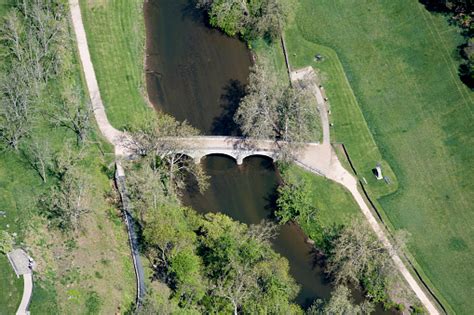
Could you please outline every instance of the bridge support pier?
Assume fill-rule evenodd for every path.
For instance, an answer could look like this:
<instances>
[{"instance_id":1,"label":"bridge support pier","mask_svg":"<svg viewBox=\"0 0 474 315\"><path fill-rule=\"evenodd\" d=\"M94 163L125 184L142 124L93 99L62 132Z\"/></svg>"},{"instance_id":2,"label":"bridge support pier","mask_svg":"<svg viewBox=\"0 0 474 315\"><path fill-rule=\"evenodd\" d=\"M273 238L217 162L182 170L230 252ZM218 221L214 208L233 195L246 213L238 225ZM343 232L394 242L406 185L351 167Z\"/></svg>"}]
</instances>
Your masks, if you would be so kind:
<instances>
[{"instance_id":1,"label":"bridge support pier","mask_svg":"<svg viewBox=\"0 0 474 315\"><path fill-rule=\"evenodd\" d=\"M202 157L203 156L195 156L194 159L195 164L200 164Z\"/></svg>"}]
</instances>

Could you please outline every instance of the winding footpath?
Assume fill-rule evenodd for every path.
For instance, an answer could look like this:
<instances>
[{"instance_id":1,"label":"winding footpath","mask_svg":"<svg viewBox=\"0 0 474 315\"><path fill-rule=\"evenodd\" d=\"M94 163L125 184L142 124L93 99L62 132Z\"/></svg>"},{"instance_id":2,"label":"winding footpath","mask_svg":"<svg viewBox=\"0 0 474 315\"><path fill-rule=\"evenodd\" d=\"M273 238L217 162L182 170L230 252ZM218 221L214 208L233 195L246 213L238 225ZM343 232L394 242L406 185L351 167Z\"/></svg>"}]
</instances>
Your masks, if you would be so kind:
<instances>
[{"instance_id":1,"label":"winding footpath","mask_svg":"<svg viewBox=\"0 0 474 315\"><path fill-rule=\"evenodd\" d=\"M358 189L358 181L341 164L330 143L329 126L327 114L327 108L319 86L315 84L310 87L316 98L323 126L323 140L321 144L312 143L304 145L296 154L295 162L303 168L341 184L351 193L367 220L379 239L390 252L395 265L424 306L430 314L439 314L437 309L412 275L391 244L384 229L374 216ZM115 154L118 160L129 155L125 145L126 134L116 129L109 123L101 97L93 66L91 60L79 5L78 0L69 0L71 15L82 65L96 120L102 134L115 148ZM189 144L193 150L188 149L190 156L194 151L196 162L208 152L221 152L235 157L238 162L243 160L243 155L262 154L276 158L277 148L267 141L255 141L253 148L239 147L242 142L242 138L224 137L191 137L193 138L180 139L180 143ZM295 71L291 73L292 80L299 80L302 75L302 71ZM133 253L136 249L131 241L132 251ZM140 280L137 269L137 282ZM245 154L238 154L245 151Z\"/></svg>"},{"instance_id":2,"label":"winding footpath","mask_svg":"<svg viewBox=\"0 0 474 315\"><path fill-rule=\"evenodd\" d=\"M125 139L123 132L117 130L109 123L101 97L94 69L92 63L78 0L69 0L70 12L80 58L96 121L102 134L114 147L116 158L116 181L122 200L122 209L127 230L136 279L136 309L140 306L145 294L145 280L144 271L139 253L137 236L133 226L133 220L128 209L128 197L126 193L125 182L125 173L120 164L121 158L129 154L123 144Z\"/></svg>"},{"instance_id":3,"label":"winding footpath","mask_svg":"<svg viewBox=\"0 0 474 315\"><path fill-rule=\"evenodd\" d=\"M24 285L22 298L20 304L16 313L16 315L27 315L31 313L28 310L31 299L33 288L33 277L32 273L27 273L29 274L23 274L23 277Z\"/></svg>"}]
</instances>

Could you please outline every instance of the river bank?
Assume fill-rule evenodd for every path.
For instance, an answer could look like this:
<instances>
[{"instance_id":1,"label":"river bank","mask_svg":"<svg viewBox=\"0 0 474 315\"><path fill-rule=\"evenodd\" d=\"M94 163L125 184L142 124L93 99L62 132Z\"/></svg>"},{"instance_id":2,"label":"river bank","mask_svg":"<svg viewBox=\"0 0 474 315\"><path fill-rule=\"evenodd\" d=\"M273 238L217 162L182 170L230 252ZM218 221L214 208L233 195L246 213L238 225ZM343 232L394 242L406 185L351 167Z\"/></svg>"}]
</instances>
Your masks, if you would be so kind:
<instances>
[{"instance_id":1,"label":"river bank","mask_svg":"<svg viewBox=\"0 0 474 315\"><path fill-rule=\"evenodd\" d=\"M243 43L236 39L228 37L213 29L209 29L201 12L196 12L196 8L190 8L187 1L149 1L145 6L145 22L147 26L147 86L152 103L157 109L172 115L179 120L186 120L206 134L218 134L231 135L235 133L233 115L238 105L249 72L250 54ZM192 188L188 189L183 197L183 202L201 213L212 212L222 212L243 223L252 224L258 223L263 219L272 219L275 207L276 189L280 181L279 174L271 161L263 158L255 157L245 159L243 166L237 166L234 160L221 156L209 156L202 160L203 167L210 178L210 188L202 195ZM282 225L277 237L272 243L276 251L289 260L291 274L301 286L301 290L296 300L302 307L308 307L317 298L326 299L330 297L332 287L318 263L313 246L306 242L307 238L299 227L293 224ZM340 189L337 199L350 200ZM230 88L226 83L232 78L240 78ZM357 206L352 202L352 213L359 214ZM181 19L173 18L181 15ZM222 100L228 103L224 106Z\"/></svg>"}]
</instances>

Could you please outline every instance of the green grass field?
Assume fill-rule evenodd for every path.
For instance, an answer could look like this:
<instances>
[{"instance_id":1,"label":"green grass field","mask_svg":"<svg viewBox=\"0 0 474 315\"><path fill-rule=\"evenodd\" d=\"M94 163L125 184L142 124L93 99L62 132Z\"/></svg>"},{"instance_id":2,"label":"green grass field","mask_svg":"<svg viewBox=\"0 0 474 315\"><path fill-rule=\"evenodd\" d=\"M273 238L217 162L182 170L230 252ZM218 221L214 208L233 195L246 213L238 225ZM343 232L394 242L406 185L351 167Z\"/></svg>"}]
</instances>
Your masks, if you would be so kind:
<instances>
[{"instance_id":1,"label":"green grass field","mask_svg":"<svg viewBox=\"0 0 474 315\"><path fill-rule=\"evenodd\" d=\"M145 38L144 19L142 11L143 0L116 0L112 1L88 0L80 0L82 14L92 60L108 118L112 125L117 128L122 128L133 123L135 117L140 117L149 108L145 101L146 93L144 79L145 73L143 63L145 56Z\"/></svg>"},{"instance_id":2,"label":"green grass field","mask_svg":"<svg viewBox=\"0 0 474 315\"><path fill-rule=\"evenodd\" d=\"M295 18L286 31L286 37L291 63L297 66L311 65L320 68L331 106L333 127L333 141L345 143L358 172L367 179L370 193L381 205L392 226L407 229L412 235L409 248L430 284L450 312L468 314L474 310L473 290L474 276L471 269L474 244L473 189L474 170L472 166L474 130L471 126L474 104L473 93L464 86L457 76L458 57L456 47L463 41L457 28L449 25L444 17L430 14L416 1L368 1L300 0L300 5ZM387 161L396 175L399 184L385 187L374 181L370 170L379 159ZM321 53L326 59L322 62L313 62L315 53ZM373 142L362 118L365 118L375 141ZM393 176L385 163L389 178Z\"/></svg>"},{"instance_id":3,"label":"green grass field","mask_svg":"<svg viewBox=\"0 0 474 315\"><path fill-rule=\"evenodd\" d=\"M20 302L23 288L23 280L17 278L6 256L0 254L0 315L14 314ZM11 233L19 233L18 224L18 219L16 211L7 206L5 202L6 199L14 201L12 194L15 192L4 188L2 182L5 183L4 171L7 167L7 162L0 157L0 211L4 211L8 214L4 217L0 217L0 230L6 230ZM0 4L0 19L9 9L8 1L2 1ZM18 239L21 240L21 235L18 235ZM6 198L3 196L9 196Z\"/></svg>"},{"instance_id":4,"label":"green grass field","mask_svg":"<svg viewBox=\"0 0 474 315\"><path fill-rule=\"evenodd\" d=\"M305 180L310 184L311 190L311 198L318 212L315 218L318 222L318 225L312 220L306 220L307 218L297 218L298 223L309 237L318 242L319 242L318 236L321 232L318 232L319 227L325 228L329 228L333 226L344 225L350 223L353 218L362 218L362 214L350 193L341 186L327 179L304 170L293 164L288 170L284 171L283 177L288 176Z\"/></svg>"},{"instance_id":5,"label":"green grass field","mask_svg":"<svg viewBox=\"0 0 474 315\"><path fill-rule=\"evenodd\" d=\"M55 180L51 176L46 184L42 183L37 173L16 153L6 150L0 152L0 210L6 212L6 217L0 217L0 228L17 234L16 240L17 246L28 248L28 252L38 263L30 309L33 314L54 314L116 313L119 307L126 310L133 302L135 291L135 278L129 251L127 233L116 209L106 200L106 196L112 189L111 181L106 170L113 165L113 148L98 135L94 120L88 147L80 164L83 175L87 176L89 185L94 189L89 213L85 216L83 229L72 242L70 235L61 234L57 229L48 229L46 220L38 214L38 196L46 192ZM17 279L6 257L2 255L0 259L0 314L14 314L21 298L23 287L23 279ZM74 82L75 86L82 87L79 64L74 53L72 70L50 84L41 102L35 105L37 110L47 112L52 110L62 88ZM74 141L75 137L72 132L64 128L55 127L43 116L39 116L33 132L36 138L48 140L52 152L59 150L68 139ZM0 15L9 10L7 6L0 5ZM75 44L71 42L70 51L75 51Z\"/></svg>"}]
</instances>

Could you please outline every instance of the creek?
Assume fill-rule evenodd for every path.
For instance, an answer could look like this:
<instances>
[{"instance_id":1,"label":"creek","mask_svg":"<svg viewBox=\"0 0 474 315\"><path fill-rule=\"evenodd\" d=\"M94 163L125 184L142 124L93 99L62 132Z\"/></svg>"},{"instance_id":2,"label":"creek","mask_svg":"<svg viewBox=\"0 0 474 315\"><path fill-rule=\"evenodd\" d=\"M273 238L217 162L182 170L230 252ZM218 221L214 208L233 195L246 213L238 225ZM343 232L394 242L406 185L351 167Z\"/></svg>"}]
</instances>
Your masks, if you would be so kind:
<instances>
[{"instance_id":1,"label":"creek","mask_svg":"<svg viewBox=\"0 0 474 315\"><path fill-rule=\"evenodd\" d=\"M147 87L150 100L157 109L173 116L180 121L186 120L207 135L237 135L238 130L232 118L243 94L251 63L251 55L245 44L235 38L231 38L208 26L202 13L196 9L192 1L184 0L149 0L145 5L145 18L147 30ZM272 219L277 186L280 180L279 175L272 161L263 157L250 157L244 160L244 164L239 167L231 157L213 155L202 159L203 166L210 178L210 187L203 195L190 187L183 196L183 202L201 213L210 212L222 212L239 221L248 224L257 224L263 219ZM280 227L278 236L272 242L274 249L289 260L291 274L301 287L295 303L307 308L315 298L329 298L332 288L317 262L313 247L305 242L306 237L296 224L287 224Z\"/></svg>"}]
</instances>

